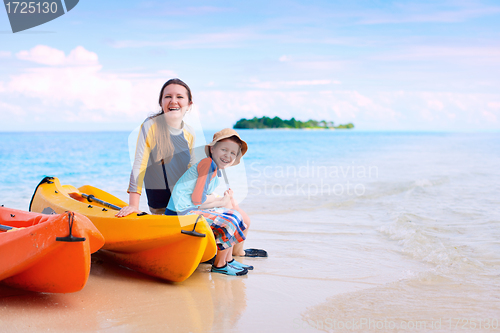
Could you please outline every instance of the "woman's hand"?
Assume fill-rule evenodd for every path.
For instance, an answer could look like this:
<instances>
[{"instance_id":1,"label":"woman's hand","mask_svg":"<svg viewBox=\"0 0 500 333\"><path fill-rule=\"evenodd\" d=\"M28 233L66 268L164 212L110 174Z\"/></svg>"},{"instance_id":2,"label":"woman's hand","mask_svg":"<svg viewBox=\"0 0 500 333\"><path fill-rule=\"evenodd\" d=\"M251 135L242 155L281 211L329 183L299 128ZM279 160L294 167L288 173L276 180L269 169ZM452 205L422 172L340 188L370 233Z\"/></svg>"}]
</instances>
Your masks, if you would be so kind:
<instances>
[{"instance_id":1,"label":"woman's hand","mask_svg":"<svg viewBox=\"0 0 500 333\"><path fill-rule=\"evenodd\" d=\"M139 210L140 194L136 192L130 192L129 195L129 205L122 208L115 216L120 217L124 217L131 214L136 213L140 213L143 211Z\"/></svg>"},{"instance_id":2,"label":"woman's hand","mask_svg":"<svg viewBox=\"0 0 500 333\"><path fill-rule=\"evenodd\" d=\"M120 217L124 217L134 213L139 213L143 212L137 207L133 206L126 206L122 208L115 216Z\"/></svg>"}]
</instances>

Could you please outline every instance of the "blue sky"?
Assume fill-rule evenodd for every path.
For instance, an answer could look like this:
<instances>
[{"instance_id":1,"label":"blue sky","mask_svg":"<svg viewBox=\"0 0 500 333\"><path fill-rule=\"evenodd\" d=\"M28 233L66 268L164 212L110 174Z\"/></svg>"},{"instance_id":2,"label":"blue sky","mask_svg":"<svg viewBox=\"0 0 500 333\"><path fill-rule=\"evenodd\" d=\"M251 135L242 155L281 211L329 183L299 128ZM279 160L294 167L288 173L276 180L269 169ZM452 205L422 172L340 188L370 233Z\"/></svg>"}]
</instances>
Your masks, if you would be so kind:
<instances>
[{"instance_id":1,"label":"blue sky","mask_svg":"<svg viewBox=\"0 0 500 333\"><path fill-rule=\"evenodd\" d=\"M150 114L158 111L157 100L161 85L170 77L179 77L191 86L201 122L207 130L232 126L238 119L265 115L285 118L329 120L338 124L352 122L361 130L499 130L500 124L500 3L496 1L255 1L107 1L81 0L73 10L55 20L23 32L12 34L6 11L0 11L0 131L65 130L132 130Z\"/></svg>"}]
</instances>

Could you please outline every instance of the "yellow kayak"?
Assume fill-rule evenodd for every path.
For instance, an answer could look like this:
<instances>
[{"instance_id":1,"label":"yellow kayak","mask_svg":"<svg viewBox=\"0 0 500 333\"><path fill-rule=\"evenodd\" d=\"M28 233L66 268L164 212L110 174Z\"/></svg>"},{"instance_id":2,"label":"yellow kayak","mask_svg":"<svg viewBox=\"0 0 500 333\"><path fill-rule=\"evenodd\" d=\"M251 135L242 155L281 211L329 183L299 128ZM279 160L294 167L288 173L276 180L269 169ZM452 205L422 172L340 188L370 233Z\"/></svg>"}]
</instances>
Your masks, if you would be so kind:
<instances>
[{"instance_id":1,"label":"yellow kayak","mask_svg":"<svg viewBox=\"0 0 500 333\"><path fill-rule=\"evenodd\" d=\"M115 217L117 209L128 204L114 196L100 189L87 185L77 188L70 185L61 185L57 177L45 177L37 187L31 201L30 211L48 214L69 211L77 212L88 217L106 239L101 251L122 265L143 273L173 282L181 282L188 278L194 271L199 263L211 259L216 253L216 245L214 236L208 223L202 216L193 215L175 216L140 214L134 214L119 218Z\"/></svg>"}]
</instances>

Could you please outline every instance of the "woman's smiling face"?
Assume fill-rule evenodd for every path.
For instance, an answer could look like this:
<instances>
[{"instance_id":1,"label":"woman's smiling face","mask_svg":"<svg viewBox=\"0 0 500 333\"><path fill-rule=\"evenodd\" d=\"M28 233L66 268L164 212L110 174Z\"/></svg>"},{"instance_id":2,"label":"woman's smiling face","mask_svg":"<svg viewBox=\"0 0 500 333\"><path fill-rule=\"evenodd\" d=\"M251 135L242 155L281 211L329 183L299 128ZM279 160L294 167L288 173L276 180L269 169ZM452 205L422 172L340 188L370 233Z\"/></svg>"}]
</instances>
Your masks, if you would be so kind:
<instances>
[{"instance_id":1,"label":"woman's smiling face","mask_svg":"<svg viewBox=\"0 0 500 333\"><path fill-rule=\"evenodd\" d=\"M173 120L178 119L182 120L185 114L188 110L192 103L189 100L188 93L186 88L180 85L176 84L169 84L164 88L162 96L161 103L162 109L164 113L168 118Z\"/></svg>"},{"instance_id":2,"label":"woman's smiling face","mask_svg":"<svg viewBox=\"0 0 500 333\"><path fill-rule=\"evenodd\" d=\"M231 140L226 139L216 143L216 145L210 148L213 161L215 162L219 169L223 169L232 165L238 155L240 149L240 145L235 142Z\"/></svg>"}]
</instances>

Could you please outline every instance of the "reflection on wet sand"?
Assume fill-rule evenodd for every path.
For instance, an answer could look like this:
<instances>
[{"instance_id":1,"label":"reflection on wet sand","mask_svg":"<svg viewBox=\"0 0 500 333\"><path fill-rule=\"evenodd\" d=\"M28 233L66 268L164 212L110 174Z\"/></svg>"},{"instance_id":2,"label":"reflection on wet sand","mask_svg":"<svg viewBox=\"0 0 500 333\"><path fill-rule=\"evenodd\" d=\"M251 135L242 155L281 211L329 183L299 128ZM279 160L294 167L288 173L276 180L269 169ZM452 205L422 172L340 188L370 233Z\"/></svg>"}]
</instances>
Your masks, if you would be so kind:
<instances>
[{"instance_id":1,"label":"reflection on wet sand","mask_svg":"<svg viewBox=\"0 0 500 333\"><path fill-rule=\"evenodd\" d=\"M213 318L213 331L220 332L226 332L234 330L246 307L246 287L244 281L248 276L238 277L226 276L219 274L211 274L210 283L211 281L212 301L214 311Z\"/></svg>"},{"instance_id":2,"label":"reflection on wet sand","mask_svg":"<svg viewBox=\"0 0 500 333\"><path fill-rule=\"evenodd\" d=\"M51 330L50 331L66 331L70 329L77 332L97 331L116 332L135 332L139 331L158 332L183 332L226 331L234 327L246 307L245 286L243 280L210 273L208 265L200 265L195 273L184 283L168 283L106 262L98 253L92 257L92 269L88 283L82 291L70 294L55 294L33 293L0 286L0 325L2 332Z\"/></svg>"}]
</instances>

